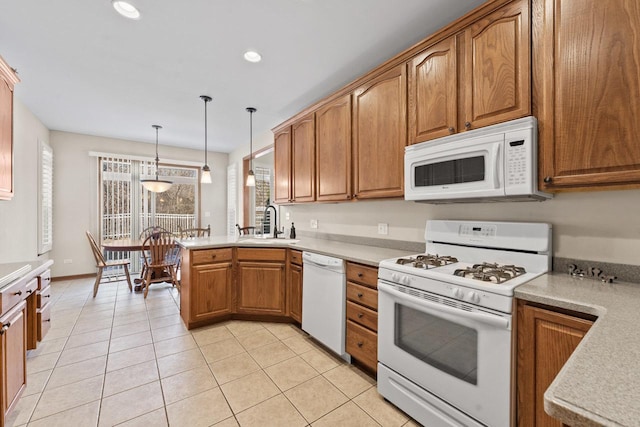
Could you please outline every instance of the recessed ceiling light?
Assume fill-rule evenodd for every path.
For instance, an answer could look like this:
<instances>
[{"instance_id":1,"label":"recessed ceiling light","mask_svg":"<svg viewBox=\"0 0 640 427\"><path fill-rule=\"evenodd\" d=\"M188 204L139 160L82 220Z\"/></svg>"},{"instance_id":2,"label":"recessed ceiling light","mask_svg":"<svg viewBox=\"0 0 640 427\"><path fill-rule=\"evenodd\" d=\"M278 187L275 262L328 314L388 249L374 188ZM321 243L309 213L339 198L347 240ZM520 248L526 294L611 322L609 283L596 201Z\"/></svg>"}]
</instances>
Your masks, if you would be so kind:
<instances>
[{"instance_id":1,"label":"recessed ceiling light","mask_svg":"<svg viewBox=\"0 0 640 427\"><path fill-rule=\"evenodd\" d=\"M121 15L127 18L131 19L136 20L140 19L140 13L136 7L129 3L125 1L117 0L112 0L112 4L115 10Z\"/></svg>"},{"instance_id":2,"label":"recessed ceiling light","mask_svg":"<svg viewBox=\"0 0 640 427\"><path fill-rule=\"evenodd\" d=\"M244 53L244 59L250 62L260 62L261 60L261 55L258 53L254 51L248 51Z\"/></svg>"}]
</instances>

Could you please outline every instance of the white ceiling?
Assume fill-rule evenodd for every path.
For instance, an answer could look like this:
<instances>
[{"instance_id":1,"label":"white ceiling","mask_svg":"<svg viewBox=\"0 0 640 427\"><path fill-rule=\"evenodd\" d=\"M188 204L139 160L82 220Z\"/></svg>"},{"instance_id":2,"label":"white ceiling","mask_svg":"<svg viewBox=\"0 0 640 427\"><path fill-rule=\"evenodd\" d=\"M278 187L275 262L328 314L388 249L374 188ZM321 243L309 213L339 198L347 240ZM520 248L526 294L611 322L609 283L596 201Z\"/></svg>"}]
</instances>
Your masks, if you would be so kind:
<instances>
[{"instance_id":1,"label":"white ceiling","mask_svg":"<svg viewBox=\"0 0 640 427\"><path fill-rule=\"evenodd\" d=\"M160 144L202 149L204 145L204 106L198 95L205 94L214 97L209 106L209 150L227 152L249 143L249 117L244 107L255 106L254 135L265 132L309 105L331 93L480 4L481 0L130 0L143 14L139 21L126 20L114 11L109 0L3 0L0 4L0 53L11 66L17 68L22 81L16 88L16 96L50 129L153 143L155 136L152 124L165 126L160 135ZM241 55L251 48L264 56L259 64L247 63Z\"/></svg>"}]
</instances>

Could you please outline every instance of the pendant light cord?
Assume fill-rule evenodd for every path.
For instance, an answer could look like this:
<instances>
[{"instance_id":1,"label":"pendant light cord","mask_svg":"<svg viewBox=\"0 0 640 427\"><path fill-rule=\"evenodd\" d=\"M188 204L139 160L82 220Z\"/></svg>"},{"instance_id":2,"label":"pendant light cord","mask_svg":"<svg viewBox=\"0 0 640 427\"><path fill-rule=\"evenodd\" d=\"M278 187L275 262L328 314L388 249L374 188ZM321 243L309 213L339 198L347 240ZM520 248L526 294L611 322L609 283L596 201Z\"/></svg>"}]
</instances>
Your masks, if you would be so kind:
<instances>
[{"instance_id":1,"label":"pendant light cord","mask_svg":"<svg viewBox=\"0 0 640 427\"><path fill-rule=\"evenodd\" d=\"M156 131L156 150L155 167L156 165L155 171L156 181L158 181L159 158L158 151L158 134L160 126L158 125L153 125Z\"/></svg>"},{"instance_id":2,"label":"pendant light cord","mask_svg":"<svg viewBox=\"0 0 640 427\"><path fill-rule=\"evenodd\" d=\"M204 99L205 105L205 165L208 165L208 160L207 153L208 149L207 142L207 130L208 132L207 125L207 106L208 100L206 99Z\"/></svg>"},{"instance_id":3,"label":"pendant light cord","mask_svg":"<svg viewBox=\"0 0 640 427\"><path fill-rule=\"evenodd\" d=\"M252 122L253 110L250 110L250 170L253 170L253 161L252 142Z\"/></svg>"}]
</instances>

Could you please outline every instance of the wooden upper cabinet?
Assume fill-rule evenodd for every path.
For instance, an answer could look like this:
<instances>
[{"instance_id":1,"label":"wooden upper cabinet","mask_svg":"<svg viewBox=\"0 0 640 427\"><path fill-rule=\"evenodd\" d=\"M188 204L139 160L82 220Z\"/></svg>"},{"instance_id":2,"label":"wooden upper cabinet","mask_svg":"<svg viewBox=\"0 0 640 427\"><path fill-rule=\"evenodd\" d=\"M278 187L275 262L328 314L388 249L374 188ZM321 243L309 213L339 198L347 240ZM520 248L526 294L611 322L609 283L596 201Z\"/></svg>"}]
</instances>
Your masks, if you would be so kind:
<instances>
[{"instance_id":1,"label":"wooden upper cabinet","mask_svg":"<svg viewBox=\"0 0 640 427\"><path fill-rule=\"evenodd\" d=\"M408 64L408 83L409 109L408 114L409 144L416 143L448 135L457 132L457 123L458 93L456 37L452 36L432 46L412 59Z\"/></svg>"},{"instance_id":2,"label":"wooden upper cabinet","mask_svg":"<svg viewBox=\"0 0 640 427\"><path fill-rule=\"evenodd\" d=\"M354 91L353 100L353 161L354 197L366 198L401 197L404 193L404 149L406 145L406 68L404 63L374 78Z\"/></svg>"},{"instance_id":3,"label":"wooden upper cabinet","mask_svg":"<svg viewBox=\"0 0 640 427\"><path fill-rule=\"evenodd\" d=\"M640 62L640 45L637 40L640 26L640 3L633 0L584 1L558 0L533 0L534 88L536 99L534 112L539 119L541 155L540 186L543 190L625 188L638 187L640 183L640 120L640 74L637 69Z\"/></svg>"},{"instance_id":4,"label":"wooden upper cabinet","mask_svg":"<svg viewBox=\"0 0 640 427\"><path fill-rule=\"evenodd\" d=\"M335 201L352 199L351 178L351 94L340 98L321 108L315 113L316 127L316 201Z\"/></svg>"},{"instance_id":5,"label":"wooden upper cabinet","mask_svg":"<svg viewBox=\"0 0 640 427\"><path fill-rule=\"evenodd\" d=\"M274 175L275 179L274 190L274 202L279 204L292 202L291 189L291 128L287 127L274 133Z\"/></svg>"},{"instance_id":6,"label":"wooden upper cabinet","mask_svg":"<svg viewBox=\"0 0 640 427\"><path fill-rule=\"evenodd\" d=\"M531 114L531 80L530 75L531 35L529 19L529 0L518 0L508 4L470 25L464 32L464 68L462 81L464 85L464 113L459 124L460 130L477 128L526 116Z\"/></svg>"},{"instance_id":7,"label":"wooden upper cabinet","mask_svg":"<svg viewBox=\"0 0 640 427\"><path fill-rule=\"evenodd\" d=\"M14 85L20 81L13 71L0 56L0 200L10 200L13 196L13 96Z\"/></svg>"},{"instance_id":8,"label":"wooden upper cabinet","mask_svg":"<svg viewBox=\"0 0 640 427\"><path fill-rule=\"evenodd\" d=\"M291 165L292 171L292 193L294 202L306 202L315 200L315 122L313 112L295 122L292 126L292 161Z\"/></svg>"}]
</instances>

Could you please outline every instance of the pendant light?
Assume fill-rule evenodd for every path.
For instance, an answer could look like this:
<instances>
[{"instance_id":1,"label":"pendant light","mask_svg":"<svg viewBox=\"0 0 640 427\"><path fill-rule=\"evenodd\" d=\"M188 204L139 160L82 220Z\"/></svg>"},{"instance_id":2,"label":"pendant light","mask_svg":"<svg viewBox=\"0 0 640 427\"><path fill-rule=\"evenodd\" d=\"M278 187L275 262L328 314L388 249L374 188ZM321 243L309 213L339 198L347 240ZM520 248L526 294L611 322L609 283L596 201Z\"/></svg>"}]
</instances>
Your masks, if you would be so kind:
<instances>
[{"instance_id":1,"label":"pendant light","mask_svg":"<svg viewBox=\"0 0 640 427\"><path fill-rule=\"evenodd\" d=\"M210 172L210 168L207 163L207 154L208 150L207 143L207 103L213 99L209 96L205 95L201 95L200 98L204 101L205 109L205 163L202 169L201 183L208 184L212 183L211 173Z\"/></svg>"},{"instance_id":2,"label":"pendant light","mask_svg":"<svg viewBox=\"0 0 640 427\"><path fill-rule=\"evenodd\" d=\"M155 169L155 179L149 179L141 180L143 187L149 191L153 192L158 193L166 191L171 187L173 183L167 180L159 180L158 177L159 164L158 149L158 130L163 128L159 125L151 125L156 131L156 146Z\"/></svg>"},{"instance_id":3,"label":"pendant light","mask_svg":"<svg viewBox=\"0 0 640 427\"><path fill-rule=\"evenodd\" d=\"M246 187L255 187L255 175L253 171L253 163L252 140L252 117L253 113L257 111L256 108L250 107L246 107L246 111L250 113L250 169L247 176Z\"/></svg>"}]
</instances>

